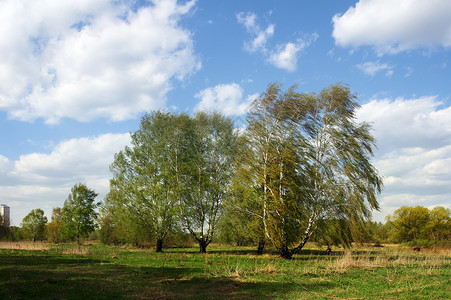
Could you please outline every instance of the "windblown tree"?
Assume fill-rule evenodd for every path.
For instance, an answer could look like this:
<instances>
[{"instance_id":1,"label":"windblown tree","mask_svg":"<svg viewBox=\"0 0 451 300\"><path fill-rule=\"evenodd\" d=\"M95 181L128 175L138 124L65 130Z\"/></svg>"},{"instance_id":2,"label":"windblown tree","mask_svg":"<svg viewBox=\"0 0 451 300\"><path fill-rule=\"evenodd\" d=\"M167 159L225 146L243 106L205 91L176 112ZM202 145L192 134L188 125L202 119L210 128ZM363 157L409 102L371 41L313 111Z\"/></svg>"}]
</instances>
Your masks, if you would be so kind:
<instances>
[{"instance_id":1,"label":"windblown tree","mask_svg":"<svg viewBox=\"0 0 451 300\"><path fill-rule=\"evenodd\" d=\"M232 121L217 113L209 113L198 112L193 119L193 134L191 135L192 141L190 152L191 161L190 168L183 172L188 184L183 194L181 205L181 216L185 226L199 244L200 252L205 253L207 247L213 239L224 201L227 199L233 173L236 150L236 135Z\"/></svg>"},{"instance_id":2,"label":"windblown tree","mask_svg":"<svg viewBox=\"0 0 451 300\"><path fill-rule=\"evenodd\" d=\"M233 203L240 210L242 214L247 215L254 225L254 235L258 241L258 254L262 252L268 238L279 249L278 240L274 236L279 236L281 241L288 243L290 238L296 240L296 226L292 226L291 230L282 230L282 227L287 225L284 220L290 219L289 214L291 210L289 206L294 202L287 199L299 193L294 191L288 192L288 188L295 189L300 184L296 185L297 177L295 170L295 155L293 137L289 132L283 132L286 126L281 126L282 119L278 116L277 108L280 104L280 86L274 84L269 86L265 94L253 103L248 119L249 125L240 145L237 167L233 183L234 198Z\"/></svg>"},{"instance_id":3,"label":"windblown tree","mask_svg":"<svg viewBox=\"0 0 451 300\"><path fill-rule=\"evenodd\" d=\"M62 221L62 230L64 237L71 240L75 239L79 245L82 237L88 237L88 234L94 231L96 227L96 222L97 214L96 209L99 204L94 201L98 194L94 190L90 189L84 184L79 183L73 186L70 193L64 203L62 210L61 223Z\"/></svg>"},{"instance_id":4,"label":"windblown tree","mask_svg":"<svg viewBox=\"0 0 451 300\"><path fill-rule=\"evenodd\" d=\"M371 163L375 142L370 132L371 128L368 123L357 123L355 119L355 110L359 107L354 96L348 88L341 85L333 85L318 94L298 94L293 87L282 93L280 84L271 84L265 94L254 102L248 118L249 125L247 136L250 149L254 153L243 161L239 174L245 174L239 181L252 188L254 196L244 200L244 204L257 200L258 205L253 204L253 213L261 222L265 237L277 248L282 257L289 258L302 249L313 233L327 234L333 224L349 227L341 231L344 235L340 237L344 242L349 241L354 227L361 225L370 218L372 209L378 209L376 195L381 191L382 181L376 170Z\"/></svg>"},{"instance_id":5,"label":"windblown tree","mask_svg":"<svg viewBox=\"0 0 451 300\"><path fill-rule=\"evenodd\" d=\"M162 251L164 239L171 228L175 225L180 202L187 180L185 179L186 173L191 171L187 165L191 160L191 136L192 121L188 115L175 115L163 112L154 112L143 116L139 130L131 134L131 146L115 155L114 163L109 167L114 176L110 183L110 194L106 201L115 219L117 220L127 214L126 218L138 225L156 239L156 252Z\"/></svg>"},{"instance_id":6,"label":"windblown tree","mask_svg":"<svg viewBox=\"0 0 451 300\"><path fill-rule=\"evenodd\" d=\"M23 218L21 225L23 231L25 235L30 238L35 242L36 240L44 238L45 232L45 226L48 220L44 215L44 211L41 209L34 209Z\"/></svg>"}]
</instances>

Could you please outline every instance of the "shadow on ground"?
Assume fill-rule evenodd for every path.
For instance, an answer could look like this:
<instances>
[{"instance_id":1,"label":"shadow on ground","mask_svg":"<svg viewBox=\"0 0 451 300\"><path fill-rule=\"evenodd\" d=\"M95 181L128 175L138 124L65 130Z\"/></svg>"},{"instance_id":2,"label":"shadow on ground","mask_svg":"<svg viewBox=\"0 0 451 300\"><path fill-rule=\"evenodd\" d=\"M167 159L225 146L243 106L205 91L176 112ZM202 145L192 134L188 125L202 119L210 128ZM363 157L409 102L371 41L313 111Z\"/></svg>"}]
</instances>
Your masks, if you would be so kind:
<instances>
[{"instance_id":1,"label":"shadow on ground","mask_svg":"<svg viewBox=\"0 0 451 300\"><path fill-rule=\"evenodd\" d=\"M302 289L313 291L331 287L329 282L313 282L307 286L302 286L277 282L259 282L253 283L241 281L237 278L231 278L203 276L191 268L177 267L134 267L117 264L114 260L104 261L96 259L80 257L79 259L48 256L19 256L0 254L0 294L3 299L135 299L238 299L255 298L262 299L285 295L297 290Z\"/></svg>"}]
</instances>

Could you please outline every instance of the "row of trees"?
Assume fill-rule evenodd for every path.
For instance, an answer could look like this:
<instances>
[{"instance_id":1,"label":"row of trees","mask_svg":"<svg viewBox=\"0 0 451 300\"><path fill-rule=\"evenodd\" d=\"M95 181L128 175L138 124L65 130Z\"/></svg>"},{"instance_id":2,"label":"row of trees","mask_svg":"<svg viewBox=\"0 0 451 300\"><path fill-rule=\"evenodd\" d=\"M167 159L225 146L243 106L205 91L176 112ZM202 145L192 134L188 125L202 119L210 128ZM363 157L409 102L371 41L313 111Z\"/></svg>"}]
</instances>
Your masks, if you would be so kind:
<instances>
[{"instance_id":1,"label":"row of trees","mask_svg":"<svg viewBox=\"0 0 451 300\"><path fill-rule=\"evenodd\" d=\"M71 192L66 200L62 209L58 207L53 209L53 211L50 224L42 209L34 209L23 218L21 225L21 233L24 238L29 238L34 241L46 238L50 241L56 243L64 241L75 240L80 244L81 238L85 237L90 233L95 231L97 215L96 208L100 205L94 201L98 194L83 184L76 184L71 190Z\"/></svg>"},{"instance_id":2,"label":"row of trees","mask_svg":"<svg viewBox=\"0 0 451 300\"><path fill-rule=\"evenodd\" d=\"M387 216L385 225L389 234L388 240L399 243L410 243L414 245L424 245L445 243L451 241L451 210L440 206L429 209L421 206L411 207L403 206L395 211L392 215Z\"/></svg>"},{"instance_id":3,"label":"row of trees","mask_svg":"<svg viewBox=\"0 0 451 300\"><path fill-rule=\"evenodd\" d=\"M353 241L359 243L400 243L415 246L436 246L449 247L451 238L451 210L440 206L429 209L421 206L411 207L404 206L395 211L392 215L387 216L385 223L369 221L365 222L365 226L359 231L355 231L353 235ZM53 209L52 220L49 224L41 209L32 210L22 221L22 228L0 226L0 240L19 240L23 239L40 240L46 239L51 242L57 243L76 239L76 234L68 235L63 232L62 209L57 207ZM246 245L257 245L259 241L257 236L248 227L252 225L252 220L243 218L243 214L229 214L232 212L226 209L218 221L217 234L215 240L222 243L232 243L239 246ZM140 231L128 230L128 234L124 235L123 228L114 223L110 215L105 215L96 219L96 223L80 236L86 237L96 224L99 228L88 238L99 239L105 243L133 243L138 241L139 246L146 245L155 238ZM340 238L340 232L347 228L331 226L327 238L320 235L312 236L311 240L321 245L333 245L343 244ZM168 244L175 246L191 246L191 241L185 232L172 230L168 233L169 237ZM31 223L37 224L31 227Z\"/></svg>"},{"instance_id":4,"label":"row of trees","mask_svg":"<svg viewBox=\"0 0 451 300\"><path fill-rule=\"evenodd\" d=\"M330 245L335 244L350 245L352 241L369 241L377 235L385 241L389 234L391 239L403 242L410 238L447 238L449 234L439 228L449 228L449 223L441 224L450 211L437 209L427 213L427 221L422 222L415 212L405 213L406 208L402 208L389 217L386 225L371 222L371 211L378 208L376 197L382 187L382 181L371 161L375 144L369 124L355 122L355 111L359 107L350 89L341 85L333 85L318 94L297 93L294 86L284 92L279 84L271 84L263 95L254 102L247 117L248 125L244 131L237 131L231 119L216 113L198 113L193 116L163 112L148 113L142 117L140 128L131 134L131 145L116 154L110 168L114 178L110 182L110 190L101 208L100 235L104 242L123 243L153 240L156 244L156 251L161 251L169 235L190 236L198 243L201 252L206 252L207 247L218 234L220 238L243 244L256 243L260 253L269 241L284 258L291 258L313 237L315 241ZM97 204L93 201L98 194L79 183L73 188L62 209L54 209L51 222L46 225L48 239L55 242L63 240L77 240L94 230ZM22 227L34 240L40 236L47 221L42 210L34 210L23 220ZM418 223L416 231L406 225L406 214Z\"/></svg>"},{"instance_id":5,"label":"row of trees","mask_svg":"<svg viewBox=\"0 0 451 300\"><path fill-rule=\"evenodd\" d=\"M271 84L263 95L254 101L247 119L249 125L243 134L234 129L232 120L216 113L198 113L193 117L183 114L178 115L164 112L148 113L142 119L140 129L132 134L132 145L117 154L111 167L113 175L108 196L105 201L104 213L109 219L110 226L123 231L135 230L155 237L157 251L161 251L166 234L175 228L189 232L198 243L202 253L214 237L221 216L230 216L229 221L245 235L258 241L260 252L268 240L279 251L282 257L289 258L300 250L314 233L327 239L334 228L340 228L339 241L349 245L353 236L371 217L371 209L378 209L376 196L382 189L382 180L370 161L375 144L368 123L356 123L355 112L358 105L350 89L338 84L325 89L319 94L297 93L294 86L283 92L280 84Z\"/></svg>"}]
</instances>

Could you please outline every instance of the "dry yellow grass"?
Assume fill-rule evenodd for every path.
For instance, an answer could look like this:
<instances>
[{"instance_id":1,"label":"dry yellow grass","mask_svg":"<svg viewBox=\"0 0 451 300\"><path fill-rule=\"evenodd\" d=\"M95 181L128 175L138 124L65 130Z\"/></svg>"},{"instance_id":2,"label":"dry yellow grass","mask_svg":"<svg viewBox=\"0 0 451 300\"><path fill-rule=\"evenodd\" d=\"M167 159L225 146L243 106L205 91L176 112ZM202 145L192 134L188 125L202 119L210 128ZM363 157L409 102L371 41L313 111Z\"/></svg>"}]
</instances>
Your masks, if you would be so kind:
<instances>
[{"instance_id":1,"label":"dry yellow grass","mask_svg":"<svg viewBox=\"0 0 451 300\"><path fill-rule=\"evenodd\" d=\"M40 242L23 241L13 242L2 241L1 243L0 241L0 249L20 250L35 251L49 250L50 248L49 244L44 243Z\"/></svg>"}]
</instances>

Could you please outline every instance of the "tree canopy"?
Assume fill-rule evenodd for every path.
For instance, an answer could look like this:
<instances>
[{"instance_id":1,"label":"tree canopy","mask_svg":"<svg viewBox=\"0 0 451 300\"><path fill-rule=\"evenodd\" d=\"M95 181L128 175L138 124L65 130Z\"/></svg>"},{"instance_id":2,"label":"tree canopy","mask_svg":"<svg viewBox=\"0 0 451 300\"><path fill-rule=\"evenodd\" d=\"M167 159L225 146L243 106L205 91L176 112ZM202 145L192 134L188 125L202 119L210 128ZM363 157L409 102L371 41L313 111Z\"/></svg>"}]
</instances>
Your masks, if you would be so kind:
<instances>
[{"instance_id":1,"label":"tree canopy","mask_svg":"<svg viewBox=\"0 0 451 300\"><path fill-rule=\"evenodd\" d=\"M48 220L44 215L44 211L41 209L33 209L30 213L25 216L22 221L21 226L24 234L30 238L35 242L38 239L44 238L45 232L45 226Z\"/></svg>"},{"instance_id":2,"label":"tree canopy","mask_svg":"<svg viewBox=\"0 0 451 300\"><path fill-rule=\"evenodd\" d=\"M411 242L415 244L424 242L425 241L445 241L451 239L451 210L440 206L435 207L431 210L425 207L419 206L412 207L404 206L396 210L395 210L393 214L386 217L388 226L391 227L391 239L395 242Z\"/></svg>"},{"instance_id":3,"label":"tree canopy","mask_svg":"<svg viewBox=\"0 0 451 300\"><path fill-rule=\"evenodd\" d=\"M110 183L110 192L106 200L106 204L115 221L124 224L126 219L136 223L156 239L156 251L162 251L164 238L173 227L182 226L193 235L203 252L212 239L221 208L233 170L233 159L235 143L233 122L219 114L198 113L193 117L183 114L177 115L165 112L153 112L143 116L139 130L131 134L132 141L131 146L116 154L114 161L110 168L113 174L113 178ZM128 227L136 233L137 228Z\"/></svg>"},{"instance_id":4,"label":"tree canopy","mask_svg":"<svg viewBox=\"0 0 451 300\"><path fill-rule=\"evenodd\" d=\"M76 239L78 243L80 243L80 239L87 236L91 232L93 232L96 227L95 221L97 217L97 213L95 209L98 207L99 203L95 203L95 199L98 195L95 191L90 189L84 184L79 183L73 186L71 192L66 200L62 209L62 214L61 218L62 226L62 230L66 238L71 239Z\"/></svg>"},{"instance_id":5,"label":"tree canopy","mask_svg":"<svg viewBox=\"0 0 451 300\"><path fill-rule=\"evenodd\" d=\"M341 226L348 226L348 230L342 230L343 234L340 238L345 242L353 227L361 225L370 218L372 209L378 209L376 196L382 189L382 180L371 162L375 142L370 132L371 128L368 123L357 123L355 119L355 111L359 106L349 88L339 84L328 87L319 94L296 93L294 86L283 92L280 84L271 84L265 93L253 103L248 118L249 125L245 134L248 148L246 156L242 158L238 173L241 190L250 189L245 200L242 208L248 211L250 206L254 216L260 220L260 229L285 258L289 258L301 249L314 232L326 234L329 225L335 221ZM290 248L298 241L297 247Z\"/></svg>"}]
</instances>

